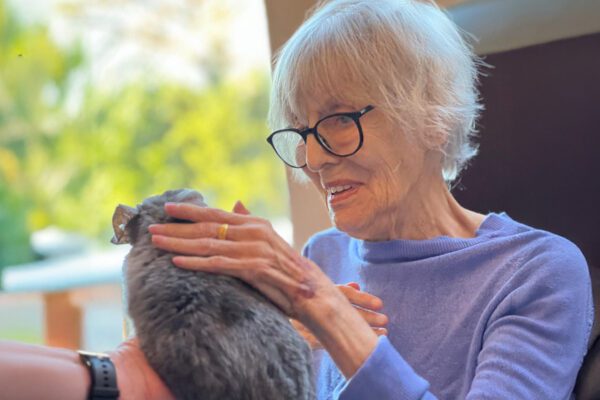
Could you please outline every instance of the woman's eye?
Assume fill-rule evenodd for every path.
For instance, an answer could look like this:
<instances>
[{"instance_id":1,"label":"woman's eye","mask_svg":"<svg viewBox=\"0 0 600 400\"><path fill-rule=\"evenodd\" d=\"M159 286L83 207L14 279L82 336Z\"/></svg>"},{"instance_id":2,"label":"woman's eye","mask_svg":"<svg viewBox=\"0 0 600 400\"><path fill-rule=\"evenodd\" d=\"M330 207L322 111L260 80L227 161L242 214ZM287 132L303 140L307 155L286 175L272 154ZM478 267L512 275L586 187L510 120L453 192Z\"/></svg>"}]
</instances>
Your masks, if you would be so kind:
<instances>
[{"instance_id":1,"label":"woman's eye","mask_svg":"<svg viewBox=\"0 0 600 400\"><path fill-rule=\"evenodd\" d=\"M337 122L341 124L347 124L352 122L352 118L351 118L348 116L342 115L337 117Z\"/></svg>"}]
</instances>

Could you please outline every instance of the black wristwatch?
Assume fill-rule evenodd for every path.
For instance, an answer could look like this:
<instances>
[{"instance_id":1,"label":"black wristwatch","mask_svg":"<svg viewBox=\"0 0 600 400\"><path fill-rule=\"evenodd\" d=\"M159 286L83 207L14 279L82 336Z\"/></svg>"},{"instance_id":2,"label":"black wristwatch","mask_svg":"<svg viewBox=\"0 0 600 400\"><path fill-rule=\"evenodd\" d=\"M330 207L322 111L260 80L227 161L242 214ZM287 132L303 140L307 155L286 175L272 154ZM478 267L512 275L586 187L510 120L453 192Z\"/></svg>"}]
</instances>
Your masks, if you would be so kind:
<instances>
[{"instance_id":1,"label":"black wristwatch","mask_svg":"<svg viewBox=\"0 0 600 400\"><path fill-rule=\"evenodd\" d=\"M119 396L119 392L117 384L116 371L114 365L107 354L78 351L82 362L88 367L91 378L91 386L88 400L116 400Z\"/></svg>"}]
</instances>

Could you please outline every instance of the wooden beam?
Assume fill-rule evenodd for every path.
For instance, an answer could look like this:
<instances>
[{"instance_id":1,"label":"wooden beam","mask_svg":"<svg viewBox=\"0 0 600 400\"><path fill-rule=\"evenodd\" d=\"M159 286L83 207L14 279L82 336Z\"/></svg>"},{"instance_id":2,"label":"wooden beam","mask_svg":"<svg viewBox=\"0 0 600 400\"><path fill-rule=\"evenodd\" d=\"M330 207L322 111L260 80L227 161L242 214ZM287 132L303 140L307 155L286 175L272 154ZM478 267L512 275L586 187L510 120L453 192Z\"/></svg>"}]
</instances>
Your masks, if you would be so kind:
<instances>
[{"instance_id":1,"label":"wooden beam","mask_svg":"<svg viewBox=\"0 0 600 400\"><path fill-rule=\"evenodd\" d=\"M69 291L51 292L44 294L45 328L45 344L49 346L65 348L76 350L81 348L82 344L82 312L80 308L72 303Z\"/></svg>"},{"instance_id":2,"label":"wooden beam","mask_svg":"<svg viewBox=\"0 0 600 400\"><path fill-rule=\"evenodd\" d=\"M290 198L290 210L293 229L294 247L299 250L309 237L314 233L330 226L327 210L323 199L310 184L300 184L292 179L289 169L286 171ZM272 54L283 45L303 21L309 9L316 4L316 0L295 0L291 1L273 0L265 0L271 49Z\"/></svg>"}]
</instances>

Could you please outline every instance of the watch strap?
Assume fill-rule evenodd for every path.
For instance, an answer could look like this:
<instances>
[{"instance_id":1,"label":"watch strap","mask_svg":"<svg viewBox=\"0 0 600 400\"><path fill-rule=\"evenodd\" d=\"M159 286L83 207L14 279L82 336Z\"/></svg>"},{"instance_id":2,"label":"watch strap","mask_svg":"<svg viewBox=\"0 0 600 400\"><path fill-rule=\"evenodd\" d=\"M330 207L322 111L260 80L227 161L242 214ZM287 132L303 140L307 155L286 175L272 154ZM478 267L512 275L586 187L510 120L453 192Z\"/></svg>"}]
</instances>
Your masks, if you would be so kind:
<instances>
[{"instance_id":1,"label":"watch strap","mask_svg":"<svg viewBox=\"0 0 600 400\"><path fill-rule=\"evenodd\" d=\"M116 371L115 367L108 355L101 353L94 353L78 351L82 362L88 367L91 378L91 386L88 400L117 400L120 394L117 386Z\"/></svg>"}]
</instances>

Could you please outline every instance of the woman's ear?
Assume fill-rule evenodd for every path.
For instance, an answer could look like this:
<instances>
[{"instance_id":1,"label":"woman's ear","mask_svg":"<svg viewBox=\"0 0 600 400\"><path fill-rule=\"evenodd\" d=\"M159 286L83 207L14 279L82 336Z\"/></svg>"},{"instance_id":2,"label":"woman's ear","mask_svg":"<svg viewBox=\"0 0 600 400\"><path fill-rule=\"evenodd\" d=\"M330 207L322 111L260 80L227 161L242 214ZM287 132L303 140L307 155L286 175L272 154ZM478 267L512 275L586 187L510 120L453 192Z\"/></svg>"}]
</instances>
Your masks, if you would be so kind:
<instances>
[{"instance_id":1,"label":"woman's ear","mask_svg":"<svg viewBox=\"0 0 600 400\"><path fill-rule=\"evenodd\" d=\"M120 204L116 208L112 218L112 222L114 233L111 243L116 244L121 244L130 243L130 239L128 231L127 226L132 219L138 215L138 210L135 208Z\"/></svg>"},{"instance_id":2,"label":"woman's ear","mask_svg":"<svg viewBox=\"0 0 600 400\"><path fill-rule=\"evenodd\" d=\"M422 141L425 146L427 150L433 150L442 151L446 145L449 136L447 132L442 131L439 129L433 129L425 132L422 136Z\"/></svg>"}]
</instances>

